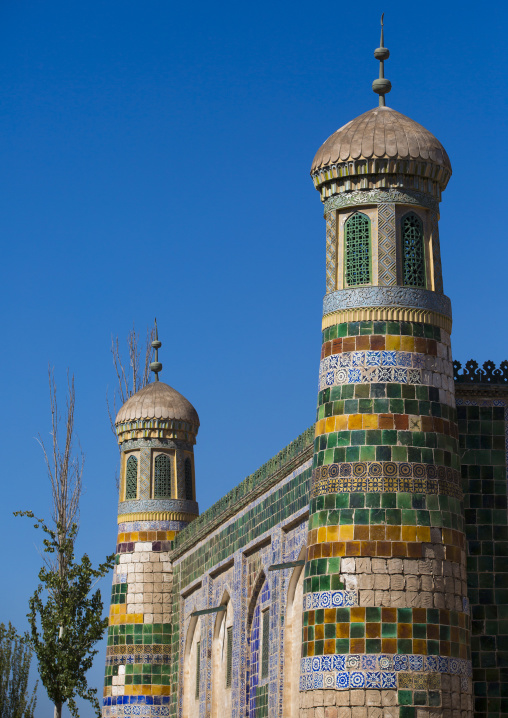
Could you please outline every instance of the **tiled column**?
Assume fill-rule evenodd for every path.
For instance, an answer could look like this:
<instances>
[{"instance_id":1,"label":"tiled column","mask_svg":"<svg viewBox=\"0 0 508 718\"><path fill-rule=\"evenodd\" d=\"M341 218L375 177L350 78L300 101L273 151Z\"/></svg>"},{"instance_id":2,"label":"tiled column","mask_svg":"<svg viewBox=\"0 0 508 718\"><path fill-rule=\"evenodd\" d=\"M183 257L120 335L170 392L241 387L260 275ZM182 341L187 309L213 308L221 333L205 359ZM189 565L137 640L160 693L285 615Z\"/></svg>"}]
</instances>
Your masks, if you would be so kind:
<instances>
[{"instance_id":1,"label":"tiled column","mask_svg":"<svg viewBox=\"0 0 508 718\"><path fill-rule=\"evenodd\" d=\"M300 684L302 715L315 717L326 706L340 707L342 717L419 718L428 715L469 718L471 711L470 621L467 601L464 524L450 338L451 320L448 300L425 290L373 287L334 293L325 297L325 309L344 316L352 306L382 318L357 321L325 321L322 352L304 591L303 640ZM426 321L401 321L419 310Z\"/></svg>"}]
</instances>

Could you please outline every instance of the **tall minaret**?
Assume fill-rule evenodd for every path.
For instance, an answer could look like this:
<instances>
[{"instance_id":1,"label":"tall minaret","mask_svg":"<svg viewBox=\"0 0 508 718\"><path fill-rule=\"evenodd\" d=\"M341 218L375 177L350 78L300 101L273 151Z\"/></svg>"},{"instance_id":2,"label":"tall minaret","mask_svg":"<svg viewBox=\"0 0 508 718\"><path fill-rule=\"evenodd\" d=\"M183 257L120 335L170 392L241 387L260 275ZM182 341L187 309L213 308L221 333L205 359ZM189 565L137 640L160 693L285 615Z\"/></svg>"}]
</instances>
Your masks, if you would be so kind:
<instances>
[{"instance_id":1,"label":"tall minaret","mask_svg":"<svg viewBox=\"0 0 508 718\"><path fill-rule=\"evenodd\" d=\"M125 715L160 716L168 715L170 675L172 565L168 557L174 535L198 515L198 506L195 500L193 448L199 426L199 419L196 411L189 401L171 387L159 381L158 374L163 368L157 357L161 344L157 336L152 346L155 350L155 360L150 367L156 379L127 400L118 413L115 423L121 454L120 499L118 513L118 536L109 623L103 710L104 718L114 718Z\"/></svg>"},{"instance_id":2,"label":"tall minaret","mask_svg":"<svg viewBox=\"0 0 508 718\"><path fill-rule=\"evenodd\" d=\"M443 293L438 228L440 198L452 172L444 146L425 128L384 104L392 85L384 76L384 62L389 56L382 37L374 56L380 60L380 77L372 85L380 97L379 105L337 130L317 152L310 173L323 201L326 224L326 287L322 328L323 332L305 580L300 695L303 716L323 715L323 706L341 706L344 716L400 718L471 715L470 620L467 601L464 520L450 336L452 324L450 300Z\"/></svg>"}]
</instances>

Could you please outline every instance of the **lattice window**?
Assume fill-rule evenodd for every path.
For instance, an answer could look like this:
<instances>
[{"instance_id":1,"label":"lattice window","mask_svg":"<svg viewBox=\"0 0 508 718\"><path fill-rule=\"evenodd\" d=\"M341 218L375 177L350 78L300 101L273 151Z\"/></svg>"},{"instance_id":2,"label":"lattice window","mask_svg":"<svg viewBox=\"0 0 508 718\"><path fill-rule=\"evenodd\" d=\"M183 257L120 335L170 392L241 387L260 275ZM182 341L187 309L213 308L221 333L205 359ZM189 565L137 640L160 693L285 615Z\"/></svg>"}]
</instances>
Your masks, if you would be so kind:
<instances>
[{"instance_id":1,"label":"lattice window","mask_svg":"<svg viewBox=\"0 0 508 718\"><path fill-rule=\"evenodd\" d=\"M194 497L193 496L192 466L191 459L186 457L184 464L185 491L185 496L186 500L192 501Z\"/></svg>"},{"instance_id":2,"label":"lattice window","mask_svg":"<svg viewBox=\"0 0 508 718\"><path fill-rule=\"evenodd\" d=\"M200 642L197 642L196 665L196 675L195 694L195 698L198 699L200 691Z\"/></svg>"},{"instance_id":3,"label":"lattice window","mask_svg":"<svg viewBox=\"0 0 508 718\"><path fill-rule=\"evenodd\" d=\"M154 486L154 498L167 498L171 496L171 460L167 455L159 454L155 459Z\"/></svg>"},{"instance_id":4,"label":"lattice window","mask_svg":"<svg viewBox=\"0 0 508 718\"><path fill-rule=\"evenodd\" d=\"M411 286L425 287L425 268L423 224L421 220L415 213L411 212L403 217L402 222L402 242L403 284Z\"/></svg>"},{"instance_id":5,"label":"lattice window","mask_svg":"<svg viewBox=\"0 0 508 718\"><path fill-rule=\"evenodd\" d=\"M261 677L264 678L268 677L269 661L269 609L263 612L262 617L262 645L261 668Z\"/></svg>"},{"instance_id":6,"label":"lattice window","mask_svg":"<svg viewBox=\"0 0 508 718\"><path fill-rule=\"evenodd\" d=\"M231 687L232 673L232 659L233 637L233 627L227 627L227 643L226 666L226 686L227 688Z\"/></svg>"},{"instance_id":7,"label":"lattice window","mask_svg":"<svg viewBox=\"0 0 508 718\"><path fill-rule=\"evenodd\" d=\"M363 285L371 283L371 262L370 221L368 217L361 213L355 213L345 222L345 251L346 259L345 266L346 284L349 286Z\"/></svg>"},{"instance_id":8,"label":"lattice window","mask_svg":"<svg viewBox=\"0 0 508 718\"><path fill-rule=\"evenodd\" d=\"M128 500L137 498L137 485L138 465L138 461L136 457L130 456L127 461L126 472L126 480L125 499Z\"/></svg>"}]
</instances>

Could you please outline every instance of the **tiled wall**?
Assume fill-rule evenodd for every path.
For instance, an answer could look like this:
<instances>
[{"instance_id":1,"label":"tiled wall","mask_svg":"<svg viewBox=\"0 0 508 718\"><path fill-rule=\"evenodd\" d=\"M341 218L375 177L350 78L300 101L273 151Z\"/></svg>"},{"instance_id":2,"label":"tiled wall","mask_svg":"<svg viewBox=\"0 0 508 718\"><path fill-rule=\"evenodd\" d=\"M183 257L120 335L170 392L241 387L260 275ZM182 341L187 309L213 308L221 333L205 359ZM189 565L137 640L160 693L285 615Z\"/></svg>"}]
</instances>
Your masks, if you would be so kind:
<instances>
[{"instance_id":1,"label":"tiled wall","mask_svg":"<svg viewBox=\"0 0 508 718\"><path fill-rule=\"evenodd\" d=\"M460 449L464 490L466 533L468 549L468 589L471 606L473 681L475 718L504 718L508 713L508 526L507 505L508 391L504 390L457 385L457 408L460 438Z\"/></svg>"}]
</instances>

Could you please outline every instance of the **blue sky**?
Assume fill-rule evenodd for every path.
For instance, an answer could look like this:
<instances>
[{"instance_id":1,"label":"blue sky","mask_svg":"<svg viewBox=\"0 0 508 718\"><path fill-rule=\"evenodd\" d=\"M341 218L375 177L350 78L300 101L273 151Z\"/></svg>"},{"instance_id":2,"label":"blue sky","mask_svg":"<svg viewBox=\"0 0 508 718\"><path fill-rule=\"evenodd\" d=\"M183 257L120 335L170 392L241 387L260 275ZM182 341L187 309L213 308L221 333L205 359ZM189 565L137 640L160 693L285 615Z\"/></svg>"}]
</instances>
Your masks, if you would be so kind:
<instances>
[{"instance_id":1,"label":"blue sky","mask_svg":"<svg viewBox=\"0 0 508 718\"><path fill-rule=\"evenodd\" d=\"M385 70L394 87L386 104L419 121L440 139L450 155L454 173L443 199L440 228L445 288L454 306L454 357L501 360L508 357L506 334L506 246L504 169L506 162L506 3L496 2L486 12L474 2L324 4L284 2L176 4L167 0L71 3L22 1L0 3L0 234L4 348L1 355L4 463L2 518L5 535L0 619L24 629L28 598L35 587L40 558L34 546L40 541L26 519L12 519L12 510L27 509L50 516L50 491L36 434L49 437L48 361L54 366L59 387L63 391L67 366L76 375L76 424L86 459L79 548L98 561L114 548L116 533L115 442L109 427L105 398L115 381L110 352L111 334L125 337L133 322L143 332L157 315L161 342L162 379L182 392L196 406L202 422L196 449L197 493L202 511L310 425L315 413L325 241L322 207L308 174L318 146L338 127L377 104L370 86L379 69L372 53L379 41L379 16L385 10L386 44L392 53ZM102 692L103 644L89 679ZM50 715L50 706L42 690L36 718ZM110 577L101 584L107 609Z\"/></svg>"}]
</instances>

